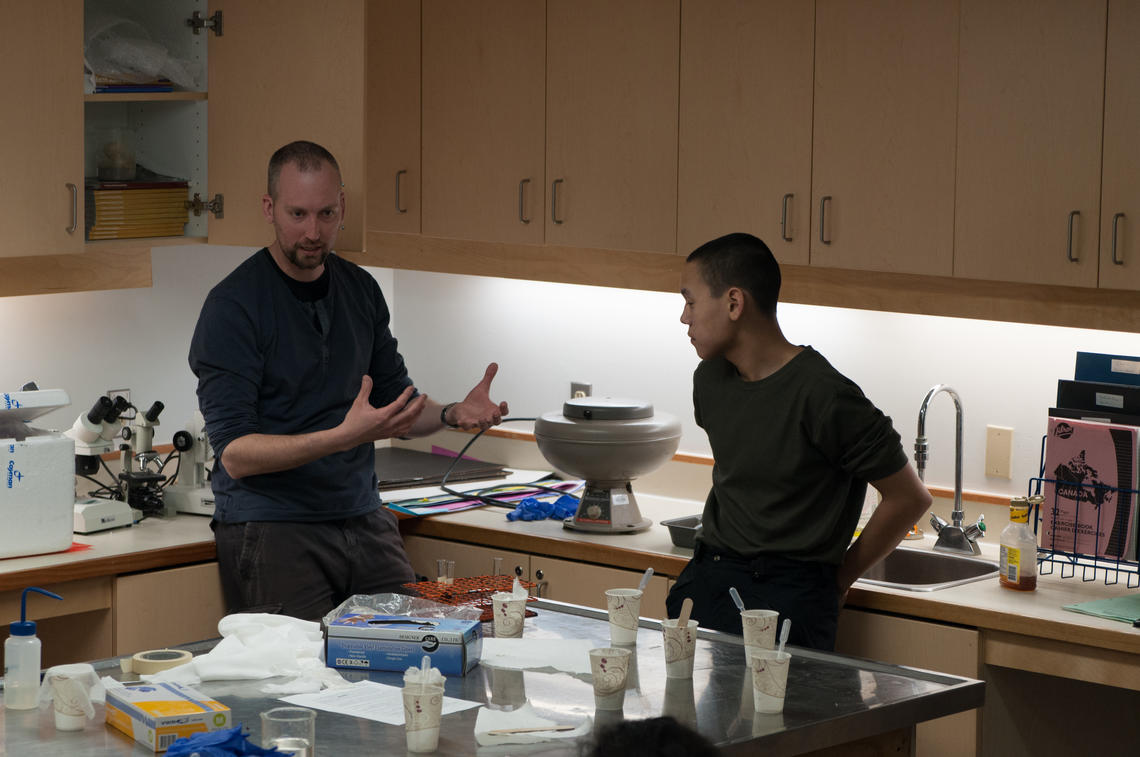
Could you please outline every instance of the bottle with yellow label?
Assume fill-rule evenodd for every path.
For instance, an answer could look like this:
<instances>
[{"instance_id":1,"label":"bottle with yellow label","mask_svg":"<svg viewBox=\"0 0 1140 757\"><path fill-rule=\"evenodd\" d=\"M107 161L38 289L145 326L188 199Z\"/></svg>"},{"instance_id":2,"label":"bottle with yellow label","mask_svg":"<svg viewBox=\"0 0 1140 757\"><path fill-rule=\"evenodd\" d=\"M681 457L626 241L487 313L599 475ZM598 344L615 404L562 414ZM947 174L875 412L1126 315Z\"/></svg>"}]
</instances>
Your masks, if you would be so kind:
<instances>
[{"instance_id":1,"label":"bottle with yellow label","mask_svg":"<svg viewBox=\"0 0 1140 757\"><path fill-rule=\"evenodd\" d=\"M1006 588L1025 591L1035 590L1037 581L1037 546L1035 537L1029 526L1030 502L1024 497L1012 498L1010 505L1010 522L1003 530L1000 536L1000 585Z\"/></svg>"}]
</instances>

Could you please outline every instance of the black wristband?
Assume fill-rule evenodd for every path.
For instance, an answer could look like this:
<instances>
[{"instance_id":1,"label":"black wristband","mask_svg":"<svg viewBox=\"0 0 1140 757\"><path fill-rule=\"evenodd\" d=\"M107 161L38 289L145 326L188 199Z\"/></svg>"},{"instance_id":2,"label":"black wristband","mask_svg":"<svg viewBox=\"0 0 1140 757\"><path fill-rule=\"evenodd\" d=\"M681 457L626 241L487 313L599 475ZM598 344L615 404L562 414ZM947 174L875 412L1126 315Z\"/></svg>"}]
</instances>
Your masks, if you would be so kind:
<instances>
[{"instance_id":1,"label":"black wristband","mask_svg":"<svg viewBox=\"0 0 1140 757\"><path fill-rule=\"evenodd\" d=\"M456 405L459 403L453 402L446 405L441 409L440 418L441 423L446 426L452 428L458 428L458 424L453 424L448 421L446 417L447 412Z\"/></svg>"}]
</instances>

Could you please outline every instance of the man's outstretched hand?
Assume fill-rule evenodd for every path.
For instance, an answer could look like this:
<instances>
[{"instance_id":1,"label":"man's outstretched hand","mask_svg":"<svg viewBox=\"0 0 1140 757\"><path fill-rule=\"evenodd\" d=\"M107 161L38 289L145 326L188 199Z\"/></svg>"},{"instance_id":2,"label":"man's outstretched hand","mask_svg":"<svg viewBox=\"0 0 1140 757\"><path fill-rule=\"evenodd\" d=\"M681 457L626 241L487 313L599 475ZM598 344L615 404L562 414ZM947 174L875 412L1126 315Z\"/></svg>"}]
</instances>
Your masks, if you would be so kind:
<instances>
[{"instance_id":1,"label":"man's outstretched hand","mask_svg":"<svg viewBox=\"0 0 1140 757\"><path fill-rule=\"evenodd\" d=\"M505 401L497 404L490 399L490 385L498 370L497 362L488 365L482 379L467 395L463 401L456 404L448 412L448 420L451 424L467 430L486 429L499 424L508 413L508 405Z\"/></svg>"}]
</instances>

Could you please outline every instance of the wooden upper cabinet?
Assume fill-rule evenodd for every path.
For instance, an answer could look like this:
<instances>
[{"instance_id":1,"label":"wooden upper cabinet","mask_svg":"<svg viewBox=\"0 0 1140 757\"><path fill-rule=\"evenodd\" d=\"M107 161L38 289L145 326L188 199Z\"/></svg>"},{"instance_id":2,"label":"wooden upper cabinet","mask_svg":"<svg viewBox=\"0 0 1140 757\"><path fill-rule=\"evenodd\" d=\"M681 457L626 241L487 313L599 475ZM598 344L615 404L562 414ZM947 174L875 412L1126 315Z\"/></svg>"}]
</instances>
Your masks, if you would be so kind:
<instances>
[{"instance_id":1,"label":"wooden upper cabinet","mask_svg":"<svg viewBox=\"0 0 1140 757\"><path fill-rule=\"evenodd\" d=\"M545 225L547 243L583 247L674 252L676 244L679 0L550 0L547 4L546 191L550 196Z\"/></svg>"},{"instance_id":2,"label":"wooden upper cabinet","mask_svg":"<svg viewBox=\"0 0 1140 757\"><path fill-rule=\"evenodd\" d=\"M677 252L684 254L720 235L742 230L763 238L781 263L807 264L809 245L814 5L797 0L682 0L681 30L678 174Z\"/></svg>"},{"instance_id":3,"label":"wooden upper cabinet","mask_svg":"<svg viewBox=\"0 0 1140 757\"><path fill-rule=\"evenodd\" d=\"M1109 0L1108 17L1104 119L1103 169L1101 209L1099 285L1104 288L1140 289L1140 58L1135 49L1140 36L1140 4L1130 0Z\"/></svg>"},{"instance_id":4,"label":"wooden upper cabinet","mask_svg":"<svg viewBox=\"0 0 1140 757\"><path fill-rule=\"evenodd\" d=\"M959 277L1074 286L1097 285L1102 114L1104 102L1106 0L962 0L958 170L956 205L954 276Z\"/></svg>"},{"instance_id":5,"label":"wooden upper cabinet","mask_svg":"<svg viewBox=\"0 0 1140 757\"><path fill-rule=\"evenodd\" d=\"M425 235L489 241L541 244L544 238L545 196L545 4L531 0L423 0L423 82L422 137L423 203L422 230Z\"/></svg>"},{"instance_id":6,"label":"wooden upper cabinet","mask_svg":"<svg viewBox=\"0 0 1140 757\"><path fill-rule=\"evenodd\" d=\"M948 0L915 3L904 0L819 0L816 7L815 82L810 264L826 267L948 276L952 269L958 37L958 1ZM770 117L784 117L777 109Z\"/></svg>"},{"instance_id":7,"label":"wooden upper cabinet","mask_svg":"<svg viewBox=\"0 0 1140 757\"><path fill-rule=\"evenodd\" d=\"M419 233L421 228L421 0L367 0L366 92L365 97L365 141L367 188L366 229L387 232Z\"/></svg>"},{"instance_id":8,"label":"wooden upper cabinet","mask_svg":"<svg viewBox=\"0 0 1140 757\"><path fill-rule=\"evenodd\" d=\"M259 3L213 0L209 12L224 11L224 36L211 40L209 53L208 178L211 196L220 193L225 197L224 217L209 219L210 244L263 245L273 241L273 231L262 215L261 199L266 191L266 171L269 158L278 147L300 138L317 142L329 150L339 163L346 194L346 215L336 246L340 250L363 249L364 185L363 127L365 24L363 0L326 0L318 4L303 0L280 0L269 6Z\"/></svg>"},{"instance_id":9,"label":"wooden upper cabinet","mask_svg":"<svg viewBox=\"0 0 1140 757\"><path fill-rule=\"evenodd\" d=\"M4 231L0 257L82 252L84 247L83 62L83 4L81 0L47 0L43 2L4 3L4 25L8 31L0 56L6 75L4 108L0 120L0 184L3 188L0 215Z\"/></svg>"}]
</instances>

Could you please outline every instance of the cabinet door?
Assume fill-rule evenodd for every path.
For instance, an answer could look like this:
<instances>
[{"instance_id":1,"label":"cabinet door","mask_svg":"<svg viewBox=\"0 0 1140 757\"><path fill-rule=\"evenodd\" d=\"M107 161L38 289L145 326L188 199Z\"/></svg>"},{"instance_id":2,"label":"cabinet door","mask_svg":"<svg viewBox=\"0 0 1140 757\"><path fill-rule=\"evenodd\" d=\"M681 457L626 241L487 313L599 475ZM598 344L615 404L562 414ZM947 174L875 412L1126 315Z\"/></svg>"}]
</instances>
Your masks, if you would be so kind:
<instances>
[{"instance_id":1,"label":"cabinet door","mask_svg":"<svg viewBox=\"0 0 1140 757\"><path fill-rule=\"evenodd\" d=\"M962 0L954 275L958 277L1075 286L1097 285L1102 114L1104 96L1106 0Z\"/></svg>"},{"instance_id":2,"label":"cabinet door","mask_svg":"<svg viewBox=\"0 0 1140 757\"><path fill-rule=\"evenodd\" d=\"M817 4L813 131L811 264L827 267L948 276L952 271L955 131L958 31L958 0L912 3L905 0L871 0L855 3L844 0L822 0Z\"/></svg>"},{"instance_id":3,"label":"cabinet door","mask_svg":"<svg viewBox=\"0 0 1140 757\"><path fill-rule=\"evenodd\" d=\"M338 160L346 193L346 215L336 248L359 251L363 248L364 182L363 122L365 29L363 0L327 0L318 4L302 0L280 0L271 5L230 0L211 0L210 12L220 9L224 15L224 35L210 40L208 129L209 137L208 178L210 196L220 193L225 197L224 218L209 218L209 242L214 244L263 245L273 241L273 230L263 218L261 200L266 191L266 166L275 149L297 139L311 140L327 148Z\"/></svg>"},{"instance_id":4,"label":"cabinet door","mask_svg":"<svg viewBox=\"0 0 1140 757\"><path fill-rule=\"evenodd\" d=\"M491 575L497 558L501 559L500 566L501 574L517 576L521 579L528 580L530 568L530 558L527 554L407 534L404 538L405 547L414 571L430 580L434 580L438 574L437 559L455 561L454 577L465 577Z\"/></svg>"},{"instance_id":5,"label":"cabinet door","mask_svg":"<svg viewBox=\"0 0 1140 757\"><path fill-rule=\"evenodd\" d=\"M1108 11L1108 27L1105 84L1102 204L1101 208L1099 285L1105 288L1140 289L1140 57L1136 53L1136 40L1140 38L1140 4L1124 0L1110 0Z\"/></svg>"},{"instance_id":6,"label":"cabinet door","mask_svg":"<svg viewBox=\"0 0 1140 757\"><path fill-rule=\"evenodd\" d=\"M539 595L545 598L603 609L607 608L605 590L615 588L636 588L642 577L641 573L633 571L587 564L546 557L531 556L531 579L539 585ZM665 618L665 602L668 586L668 578L656 574L650 580L641 601L640 613L641 617Z\"/></svg>"},{"instance_id":7,"label":"cabinet door","mask_svg":"<svg viewBox=\"0 0 1140 757\"><path fill-rule=\"evenodd\" d=\"M83 90L82 67L83 35L83 3L79 0L46 0L42 2L5 3L4 22L8 32L0 55L6 75L4 116L0 118L3 200L0 204L0 220L4 229L4 242L0 246L0 257L82 252L84 239L83 216Z\"/></svg>"},{"instance_id":8,"label":"cabinet door","mask_svg":"<svg viewBox=\"0 0 1140 757\"><path fill-rule=\"evenodd\" d=\"M420 233L420 213L421 15L421 0L371 0L367 5L367 27L365 137L367 188L366 229L387 232Z\"/></svg>"},{"instance_id":9,"label":"cabinet door","mask_svg":"<svg viewBox=\"0 0 1140 757\"><path fill-rule=\"evenodd\" d=\"M116 578L114 592L114 654L120 655L218 637L218 622L226 614L217 562L211 563L138 573Z\"/></svg>"},{"instance_id":10,"label":"cabinet door","mask_svg":"<svg viewBox=\"0 0 1140 757\"><path fill-rule=\"evenodd\" d=\"M898 665L904 665L972 678L980 677L979 633L974 630L850 609L841 611L836 643L836 652ZM979 738L979 711L969 711L918 724L916 729L917 753L927 757L963 757L977 754Z\"/></svg>"},{"instance_id":11,"label":"cabinet door","mask_svg":"<svg viewBox=\"0 0 1140 757\"><path fill-rule=\"evenodd\" d=\"M729 232L748 231L764 240L781 263L807 264L809 245L814 5L796 0L683 0L681 23L677 252L686 254L701 244Z\"/></svg>"},{"instance_id":12,"label":"cabinet door","mask_svg":"<svg viewBox=\"0 0 1140 757\"><path fill-rule=\"evenodd\" d=\"M672 252L676 244L678 58L679 54L679 0L549 0L547 7L547 122L546 189L551 195L545 235L547 244Z\"/></svg>"},{"instance_id":13,"label":"cabinet door","mask_svg":"<svg viewBox=\"0 0 1140 757\"><path fill-rule=\"evenodd\" d=\"M423 18L423 194L422 231L426 235L478 240L536 244L543 243L545 210L545 5L528 0L425 0Z\"/></svg>"}]
</instances>

